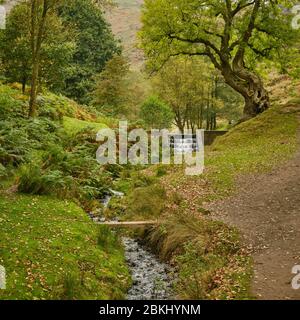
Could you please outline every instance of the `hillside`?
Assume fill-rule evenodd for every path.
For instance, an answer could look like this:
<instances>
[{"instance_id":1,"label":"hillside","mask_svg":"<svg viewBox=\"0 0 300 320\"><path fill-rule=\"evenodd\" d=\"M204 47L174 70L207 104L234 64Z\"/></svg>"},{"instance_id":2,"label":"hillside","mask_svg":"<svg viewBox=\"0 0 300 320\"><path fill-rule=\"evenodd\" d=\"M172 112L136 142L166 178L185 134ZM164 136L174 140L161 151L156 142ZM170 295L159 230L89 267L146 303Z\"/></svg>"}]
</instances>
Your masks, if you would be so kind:
<instances>
[{"instance_id":1,"label":"hillside","mask_svg":"<svg viewBox=\"0 0 300 320\"><path fill-rule=\"evenodd\" d=\"M106 16L112 27L113 32L116 36L121 42L124 48L124 53L130 60L131 64L134 69L138 69L142 66L143 62L143 55L142 51L137 48L137 38L136 36L137 32L141 26L140 18L141 16L141 8L144 0L116 0L117 7L110 9L106 12Z\"/></svg>"}]
</instances>

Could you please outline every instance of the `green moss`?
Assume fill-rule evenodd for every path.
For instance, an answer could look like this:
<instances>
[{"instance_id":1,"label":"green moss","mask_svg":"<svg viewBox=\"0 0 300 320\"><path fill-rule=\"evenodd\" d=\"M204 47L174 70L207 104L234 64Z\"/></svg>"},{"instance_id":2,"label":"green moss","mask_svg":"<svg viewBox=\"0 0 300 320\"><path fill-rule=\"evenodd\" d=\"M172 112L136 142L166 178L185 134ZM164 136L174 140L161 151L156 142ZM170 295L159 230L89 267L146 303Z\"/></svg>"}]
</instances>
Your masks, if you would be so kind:
<instances>
[{"instance_id":1,"label":"green moss","mask_svg":"<svg viewBox=\"0 0 300 320\"><path fill-rule=\"evenodd\" d=\"M124 297L129 285L129 274L125 263L122 249L116 241L107 246L103 241L99 241L99 228L91 222L85 213L73 203L66 201L60 201L52 198L20 195L0 195L0 219L1 223L0 236L0 264L6 268L7 278L7 290L0 290L0 299L119 299ZM112 237L107 230L104 235Z\"/></svg>"}]
</instances>

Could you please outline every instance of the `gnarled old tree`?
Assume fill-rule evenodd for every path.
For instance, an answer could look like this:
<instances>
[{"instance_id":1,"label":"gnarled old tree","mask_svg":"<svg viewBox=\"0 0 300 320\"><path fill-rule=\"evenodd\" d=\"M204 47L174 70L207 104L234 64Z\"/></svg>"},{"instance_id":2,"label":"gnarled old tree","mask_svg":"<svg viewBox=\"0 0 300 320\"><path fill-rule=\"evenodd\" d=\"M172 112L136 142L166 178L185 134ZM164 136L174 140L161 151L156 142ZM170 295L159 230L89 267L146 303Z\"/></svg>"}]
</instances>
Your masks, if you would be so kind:
<instances>
[{"instance_id":1,"label":"gnarled old tree","mask_svg":"<svg viewBox=\"0 0 300 320\"><path fill-rule=\"evenodd\" d=\"M286 50L298 32L292 29L291 23L292 17L289 10L295 1L263 0L146 0L143 15L143 26L140 36L143 48L148 58L149 66L153 70L160 69L170 57L181 55L208 57L216 68L221 71L226 83L243 96L245 101L244 114L245 119L253 117L267 109L270 103L269 96L255 67L261 59L268 58L272 60L279 59L281 50Z\"/></svg>"}]
</instances>

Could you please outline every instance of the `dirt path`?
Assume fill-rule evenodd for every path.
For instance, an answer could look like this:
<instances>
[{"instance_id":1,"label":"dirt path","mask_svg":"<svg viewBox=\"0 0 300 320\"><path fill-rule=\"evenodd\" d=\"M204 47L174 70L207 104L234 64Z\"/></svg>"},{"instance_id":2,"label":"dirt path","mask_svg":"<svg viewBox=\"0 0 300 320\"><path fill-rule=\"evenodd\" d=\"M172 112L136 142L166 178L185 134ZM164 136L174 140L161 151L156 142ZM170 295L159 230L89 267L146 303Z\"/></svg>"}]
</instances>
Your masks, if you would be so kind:
<instances>
[{"instance_id":1,"label":"dirt path","mask_svg":"<svg viewBox=\"0 0 300 320\"><path fill-rule=\"evenodd\" d=\"M295 264L300 265L300 149L292 160L268 174L256 175L241 179L238 183L239 187L239 193L229 198L209 205L209 209L212 211L213 217L236 227L243 233L246 244L252 249L254 261L254 277L252 287L253 294L259 299L300 299L300 290L293 290L291 284L293 276L291 269Z\"/></svg>"}]
</instances>

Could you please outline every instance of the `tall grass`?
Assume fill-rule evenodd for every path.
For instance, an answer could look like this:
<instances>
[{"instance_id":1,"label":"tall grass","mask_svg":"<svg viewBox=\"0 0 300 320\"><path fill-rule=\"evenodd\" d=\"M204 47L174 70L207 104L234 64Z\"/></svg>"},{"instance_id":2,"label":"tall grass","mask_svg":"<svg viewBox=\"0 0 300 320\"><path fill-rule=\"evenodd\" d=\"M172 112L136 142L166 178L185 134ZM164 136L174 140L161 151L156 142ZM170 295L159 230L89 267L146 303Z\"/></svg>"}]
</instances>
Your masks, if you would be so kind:
<instances>
[{"instance_id":1,"label":"tall grass","mask_svg":"<svg viewBox=\"0 0 300 320\"><path fill-rule=\"evenodd\" d=\"M237 231L228 227L222 223L216 222L190 215L179 210L161 220L161 225L152 229L145 230L142 236L145 242L152 247L162 259L176 265L178 269L178 280L175 288L179 298L190 299L240 299L249 298L249 288L251 276L251 260L242 249Z\"/></svg>"},{"instance_id":2,"label":"tall grass","mask_svg":"<svg viewBox=\"0 0 300 320\"><path fill-rule=\"evenodd\" d=\"M97 240L97 244L102 248L108 252L109 252L110 249L120 248L121 246L117 233L113 231L107 226L100 226L99 228Z\"/></svg>"}]
</instances>

